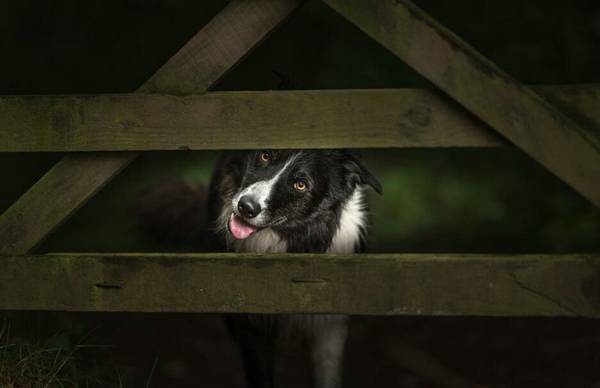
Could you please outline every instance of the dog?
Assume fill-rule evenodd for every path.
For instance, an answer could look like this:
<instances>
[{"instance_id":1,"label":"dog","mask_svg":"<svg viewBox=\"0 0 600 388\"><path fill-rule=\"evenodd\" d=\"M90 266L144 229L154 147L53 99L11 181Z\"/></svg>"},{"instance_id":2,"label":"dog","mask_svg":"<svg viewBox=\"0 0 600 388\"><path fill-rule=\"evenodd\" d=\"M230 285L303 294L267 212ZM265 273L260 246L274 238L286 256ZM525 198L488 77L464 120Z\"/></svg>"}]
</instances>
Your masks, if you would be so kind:
<instances>
[{"instance_id":1,"label":"dog","mask_svg":"<svg viewBox=\"0 0 600 388\"><path fill-rule=\"evenodd\" d=\"M314 149L310 150L277 150L229 151L222 154L215 168L207 195L202 189L172 182L154 190L141 199L137 212L148 229L160 240L170 240L186 244L200 241L204 251L227 251L257 253L356 253L365 250L368 210L365 193L370 187L382 195L381 184L354 152L346 150ZM310 357L312 386L316 388L337 388L341 386L343 354L348 331L347 316L315 314L272 315L264 314L229 314L226 319L230 331L241 347L249 388L269 388L282 385L275 382L275 366L282 343L291 337L304 337L308 345ZM200 201L206 202L204 212L200 205Z\"/></svg>"},{"instance_id":2,"label":"dog","mask_svg":"<svg viewBox=\"0 0 600 388\"><path fill-rule=\"evenodd\" d=\"M354 153L347 150L324 150L270 150L229 152L219 160L211 182L209 196L209 212L216 235L228 251L262 253L354 253L362 251L365 246L368 213L365 192L369 187L382 194L381 184ZM283 333L297 332L308 339L311 359L313 387L318 388L340 388L343 355L347 332L347 317L340 315L232 315L228 317L229 328L242 347L248 383L251 388L275 387L274 368L278 343Z\"/></svg>"}]
</instances>

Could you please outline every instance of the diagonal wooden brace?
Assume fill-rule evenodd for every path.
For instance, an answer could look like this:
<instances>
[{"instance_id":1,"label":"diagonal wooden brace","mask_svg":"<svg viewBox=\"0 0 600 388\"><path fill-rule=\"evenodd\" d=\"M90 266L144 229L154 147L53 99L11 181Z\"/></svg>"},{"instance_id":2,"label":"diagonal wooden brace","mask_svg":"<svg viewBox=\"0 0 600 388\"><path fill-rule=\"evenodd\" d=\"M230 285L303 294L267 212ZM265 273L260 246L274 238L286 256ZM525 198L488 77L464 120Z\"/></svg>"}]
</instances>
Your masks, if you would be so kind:
<instances>
[{"instance_id":1,"label":"diagonal wooden brace","mask_svg":"<svg viewBox=\"0 0 600 388\"><path fill-rule=\"evenodd\" d=\"M408 0L323 0L330 6L412 67L418 72L568 184L596 205L600 207L600 132L595 128L582 127L532 90L510 77L497 66Z\"/></svg>"},{"instance_id":2,"label":"diagonal wooden brace","mask_svg":"<svg viewBox=\"0 0 600 388\"><path fill-rule=\"evenodd\" d=\"M219 80L301 4L303 0L236 0L231 2L143 85L137 92L170 92L175 93L204 92ZM107 153L81 156L69 155L58 163L7 210L0 217L0 254L27 253L36 247L40 242L124 168L136 157L135 153Z\"/></svg>"}]
</instances>

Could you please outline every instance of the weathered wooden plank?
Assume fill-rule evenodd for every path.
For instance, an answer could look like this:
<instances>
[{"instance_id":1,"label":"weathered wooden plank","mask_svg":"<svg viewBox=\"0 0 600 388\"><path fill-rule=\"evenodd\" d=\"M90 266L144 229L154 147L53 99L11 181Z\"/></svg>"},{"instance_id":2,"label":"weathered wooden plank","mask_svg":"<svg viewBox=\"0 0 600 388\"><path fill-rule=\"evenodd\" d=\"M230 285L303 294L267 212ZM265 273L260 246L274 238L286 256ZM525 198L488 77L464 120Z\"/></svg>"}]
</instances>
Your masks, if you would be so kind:
<instances>
[{"instance_id":1,"label":"weathered wooden plank","mask_svg":"<svg viewBox=\"0 0 600 388\"><path fill-rule=\"evenodd\" d=\"M529 88L516 81L462 40L408 0L323 0L329 5L465 107L594 203L600 207L600 134L596 131L584 129Z\"/></svg>"},{"instance_id":2,"label":"weathered wooden plank","mask_svg":"<svg viewBox=\"0 0 600 388\"><path fill-rule=\"evenodd\" d=\"M212 20L202 29L166 64L152 77L147 86L142 86L137 92L157 91L159 87L164 87L170 92L178 88L183 91L189 90L204 91L219 80L225 73L266 37L267 33L276 27L294 10L299 6L302 0L235 0L228 4L217 17ZM64 162L57 164L4 214L0 218L0 253L25 253L31 250L114 176L131 162L137 156L133 152L125 157L121 154L89 156L69 155ZM36 219L35 209L39 209L44 206L55 206L58 211L48 211L48 216L43 219ZM47 187L63 187L71 192L68 196L57 191L49 192ZM81 163L88 167L82 170L76 166ZM90 179L88 178L95 175L104 179Z\"/></svg>"},{"instance_id":3,"label":"weathered wooden plank","mask_svg":"<svg viewBox=\"0 0 600 388\"><path fill-rule=\"evenodd\" d=\"M153 75L138 91L148 93L189 94L202 93L209 89L250 52L253 48L259 44L281 23L296 9L302 4L305 0L237 0L229 3L226 8L205 26L200 33L171 58L164 66L169 71L160 71Z\"/></svg>"},{"instance_id":4,"label":"weathered wooden plank","mask_svg":"<svg viewBox=\"0 0 600 388\"><path fill-rule=\"evenodd\" d=\"M573 316L600 318L600 255L513 255L408 254L330 255L258 255L210 254L61 254L35 256L4 256L0 258L0 309L23 310L174 312L328 313L402 315Z\"/></svg>"},{"instance_id":5,"label":"weathered wooden plank","mask_svg":"<svg viewBox=\"0 0 600 388\"><path fill-rule=\"evenodd\" d=\"M155 95L24 97L0 97L0 151L95 151L206 149L258 148L397 147L491 146L503 145L503 140L467 112L454 106L446 97L430 91L409 89L393 90L379 90L228 92L182 97Z\"/></svg>"},{"instance_id":6,"label":"weathered wooden plank","mask_svg":"<svg viewBox=\"0 0 600 388\"><path fill-rule=\"evenodd\" d=\"M209 93L182 97L158 95L44 96L22 96L0 97L0 151L17 152L119 151L252 148L403 147L499 146L507 143L473 116L439 93L427 90L407 89L386 89L382 90L324 90ZM600 123L600 86L595 85L536 87L545 96L563 104L564 108L595 123Z\"/></svg>"},{"instance_id":7,"label":"weathered wooden plank","mask_svg":"<svg viewBox=\"0 0 600 388\"><path fill-rule=\"evenodd\" d=\"M600 89L599 84L573 84L569 85L537 86L531 88L547 100L581 125L581 129L586 132L588 137L593 140L598 140L598 134L600 134ZM560 89L560 93L555 92Z\"/></svg>"}]
</instances>

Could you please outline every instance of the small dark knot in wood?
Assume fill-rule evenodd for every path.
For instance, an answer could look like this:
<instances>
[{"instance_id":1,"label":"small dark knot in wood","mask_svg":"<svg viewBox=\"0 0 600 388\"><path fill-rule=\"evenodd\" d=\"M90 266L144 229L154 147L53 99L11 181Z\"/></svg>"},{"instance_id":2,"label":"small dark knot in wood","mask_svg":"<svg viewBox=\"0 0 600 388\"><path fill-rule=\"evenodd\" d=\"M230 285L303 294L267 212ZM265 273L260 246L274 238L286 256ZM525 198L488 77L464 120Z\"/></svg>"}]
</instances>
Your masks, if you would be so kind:
<instances>
[{"instance_id":1,"label":"small dark knot in wood","mask_svg":"<svg viewBox=\"0 0 600 388\"><path fill-rule=\"evenodd\" d=\"M95 284L95 287L102 289L121 289L121 287L120 285L104 283L99 283Z\"/></svg>"}]
</instances>

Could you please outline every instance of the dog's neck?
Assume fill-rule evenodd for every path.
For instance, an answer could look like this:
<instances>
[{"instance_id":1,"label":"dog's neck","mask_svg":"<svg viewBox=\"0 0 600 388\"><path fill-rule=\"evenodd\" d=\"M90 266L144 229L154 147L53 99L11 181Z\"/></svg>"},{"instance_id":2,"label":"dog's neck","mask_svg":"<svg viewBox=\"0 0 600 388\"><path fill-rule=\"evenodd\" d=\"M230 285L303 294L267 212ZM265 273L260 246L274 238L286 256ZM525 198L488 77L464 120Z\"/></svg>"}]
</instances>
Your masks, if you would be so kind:
<instances>
[{"instance_id":1,"label":"dog's neck","mask_svg":"<svg viewBox=\"0 0 600 388\"><path fill-rule=\"evenodd\" d=\"M328 246L325 250L326 253L343 253L348 254L357 252L364 235L367 218L367 212L364 199L364 193L362 187L357 187L347 201L342 206L339 215L331 226L329 235L330 241ZM270 228L265 228L255 233L244 240L235 240L229 241L229 248L241 253L284 253L290 251L290 246L286 238ZM308 244L302 251L309 252L315 251ZM309 236L313 238L322 238L327 236ZM298 251L297 247L293 251Z\"/></svg>"}]
</instances>

